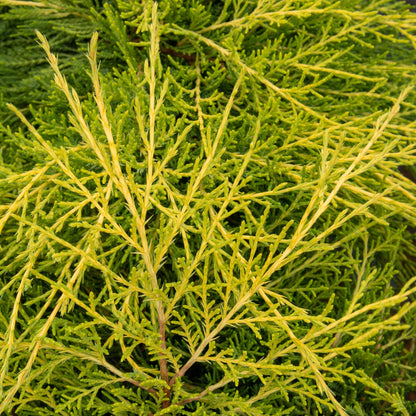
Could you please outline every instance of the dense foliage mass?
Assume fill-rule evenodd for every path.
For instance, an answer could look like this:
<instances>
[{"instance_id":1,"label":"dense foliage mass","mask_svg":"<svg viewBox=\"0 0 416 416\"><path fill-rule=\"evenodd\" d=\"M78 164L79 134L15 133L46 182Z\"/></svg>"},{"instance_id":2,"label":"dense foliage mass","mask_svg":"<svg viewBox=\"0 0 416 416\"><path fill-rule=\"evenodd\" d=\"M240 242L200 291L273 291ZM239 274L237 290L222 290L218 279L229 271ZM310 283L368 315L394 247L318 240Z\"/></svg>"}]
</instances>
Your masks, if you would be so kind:
<instances>
[{"instance_id":1,"label":"dense foliage mass","mask_svg":"<svg viewBox=\"0 0 416 416\"><path fill-rule=\"evenodd\" d=\"M26 1L0 0L0 413L12 415L357 415L415 415L416 376L414 351L416 307L416 257L413 234L416 228L416 184L412 182L416 153L416 113L415 74L416 19L401 2L384 0L223 0L161 0L158 4L148 0L52 0Z\"/></svg>"}]
</instances>

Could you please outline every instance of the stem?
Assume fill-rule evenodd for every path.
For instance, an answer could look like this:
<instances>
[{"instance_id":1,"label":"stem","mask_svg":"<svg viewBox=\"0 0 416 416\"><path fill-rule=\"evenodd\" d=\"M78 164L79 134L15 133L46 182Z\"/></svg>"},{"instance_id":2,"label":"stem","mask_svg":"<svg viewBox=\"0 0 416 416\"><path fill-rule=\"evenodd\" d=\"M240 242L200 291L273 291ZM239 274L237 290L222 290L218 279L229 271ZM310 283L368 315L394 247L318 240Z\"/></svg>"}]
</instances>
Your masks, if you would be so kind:
<instances>
[{"instance_id":1,"label":"stem","mask_svg":"<svg viewBox=\"0 0 416 416\"><path fill-rule=\"evenodd\" d=\"M164 358L164 354L162 352L159 354L160 360L160 375L162 379L169 385L169 379L167 363L166 358ZM161 346L163 350L166 350L166 324L165 320L161 320L159 317L159 330L161 341ZM162 408L166 408L170 406L171 388L169 387L164 387L163 389L165 396L165 398L162 403Z\"/></svg>"}]
</instances>

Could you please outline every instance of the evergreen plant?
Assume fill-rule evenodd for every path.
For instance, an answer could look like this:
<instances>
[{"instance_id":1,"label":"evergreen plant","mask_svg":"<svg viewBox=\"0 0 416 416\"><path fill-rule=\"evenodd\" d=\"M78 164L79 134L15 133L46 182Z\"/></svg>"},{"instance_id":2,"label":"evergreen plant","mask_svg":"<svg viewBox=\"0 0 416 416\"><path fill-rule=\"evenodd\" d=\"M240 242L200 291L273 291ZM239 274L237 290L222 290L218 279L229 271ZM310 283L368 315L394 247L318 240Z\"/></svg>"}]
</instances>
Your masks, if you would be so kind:
<instances>
[{"instance_id":1,"label":"evergreen plant","mask_svg":"<svg viewBox=\"0 0 416 416\"><path fill-rule=\"evenodd\" d=\"M0 414L24 416L43 415L249 415L414 415L416 311L416 184L412 181L416 154L416 18L402 2L386 0L162 0L158 3L148 0L0 0Z\"/></svg>"}]
</instances>

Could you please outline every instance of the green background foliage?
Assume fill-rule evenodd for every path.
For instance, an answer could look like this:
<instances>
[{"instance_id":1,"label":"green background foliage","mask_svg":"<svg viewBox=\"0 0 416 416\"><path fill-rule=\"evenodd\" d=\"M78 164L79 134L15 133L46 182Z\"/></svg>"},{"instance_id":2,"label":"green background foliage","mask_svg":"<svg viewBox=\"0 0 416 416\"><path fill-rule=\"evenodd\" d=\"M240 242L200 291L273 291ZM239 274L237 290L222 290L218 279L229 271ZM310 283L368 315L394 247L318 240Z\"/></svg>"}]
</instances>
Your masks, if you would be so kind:
<instances>
[{"instance_id":1,"label":"green background foliage","mask_svg":"<svg viewBox=\"0 0 416 416\"><path fill-rule=\"evenodd\" d=\"M415 367L415 270L416 184L411 180L416 157L416 115L415 74L416 19L404 3L382 0L330 2L325 0L125 1L84 1L78 0L0 1L0 413L24 415L401 415L414 415Z\"/></svg>"}]
</instances>

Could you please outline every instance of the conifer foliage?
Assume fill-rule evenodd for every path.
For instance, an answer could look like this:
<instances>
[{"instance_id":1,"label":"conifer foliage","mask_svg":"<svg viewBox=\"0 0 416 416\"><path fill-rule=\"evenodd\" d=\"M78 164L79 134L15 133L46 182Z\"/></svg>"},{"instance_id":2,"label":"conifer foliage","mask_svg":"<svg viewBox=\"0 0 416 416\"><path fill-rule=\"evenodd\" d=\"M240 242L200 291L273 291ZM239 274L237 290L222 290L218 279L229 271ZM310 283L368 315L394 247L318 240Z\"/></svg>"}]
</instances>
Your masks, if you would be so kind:
<instances>
[{"instance_id":1,"label":"conifer foliage","mask_svg":"<svg viewBox=\"0 0 416 416\"><path fill-rule=\"evenodd\" d=\"M416 190L412 170L416 160L416 110L415 77L416 18L402 2L383 0L223 0L139 0L0 0L0 414L27 415L408 415L416 414L414 402L415 380L416 257L413 233L416 228Z\"/></svg>"}]
</instances>

